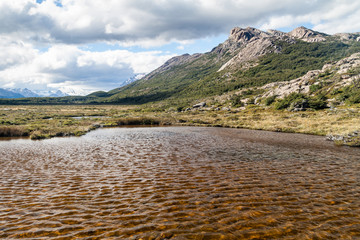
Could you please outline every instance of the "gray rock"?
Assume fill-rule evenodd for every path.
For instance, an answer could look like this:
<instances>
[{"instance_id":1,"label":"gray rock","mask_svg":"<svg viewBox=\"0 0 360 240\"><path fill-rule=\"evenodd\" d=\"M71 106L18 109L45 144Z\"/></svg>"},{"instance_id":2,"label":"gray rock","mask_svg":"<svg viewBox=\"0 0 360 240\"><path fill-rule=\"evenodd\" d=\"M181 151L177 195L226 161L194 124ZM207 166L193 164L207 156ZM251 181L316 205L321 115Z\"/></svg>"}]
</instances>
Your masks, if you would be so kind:
<instances>
[{"instance_id":1,"label":"gray rock","mask_svg":"<svg viewBox=\"0 0 360 240\"><path fill-rule=\"evenodd\" d=\"M304 27L299 27L295 29L288 33L288 36L294 37L295 38L300 39L307 42L319 42L326 41L325 34L314 31L310 29L308 29Z\"/></svg>"},{"instance_id":2,"label":"gray rock","mask_svg":"<svg viewBox=\"0 0 360 240\"><path fill-rule=\"evenodd\" d=\"M198 103L194 105L193 104L193 108L198 108L205 107L206 106L206 102L201 102L199 103Z\"/></svg>"}]
</instances>

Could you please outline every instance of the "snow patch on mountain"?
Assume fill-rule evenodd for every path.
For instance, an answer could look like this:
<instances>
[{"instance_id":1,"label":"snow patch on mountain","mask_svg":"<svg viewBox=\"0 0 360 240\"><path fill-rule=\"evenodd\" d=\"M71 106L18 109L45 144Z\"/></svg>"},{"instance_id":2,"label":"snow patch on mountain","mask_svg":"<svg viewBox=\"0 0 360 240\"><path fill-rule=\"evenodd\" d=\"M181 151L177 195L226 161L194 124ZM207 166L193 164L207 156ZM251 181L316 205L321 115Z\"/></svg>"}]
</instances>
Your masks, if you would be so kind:
<instances>
[{"instance_id":1,"label":"snow patch on mountain","mask_svg":"<svg viewBox=\"0 0 360 240\"><path fill-rule=\"evenodd\" d=\"M132 77L131 77L120 85L120 87L126 86L127 85L131 83L141 79L147 75L144 73L140 73L138 74L137 74Z\"/></svg>"}]
</instances>

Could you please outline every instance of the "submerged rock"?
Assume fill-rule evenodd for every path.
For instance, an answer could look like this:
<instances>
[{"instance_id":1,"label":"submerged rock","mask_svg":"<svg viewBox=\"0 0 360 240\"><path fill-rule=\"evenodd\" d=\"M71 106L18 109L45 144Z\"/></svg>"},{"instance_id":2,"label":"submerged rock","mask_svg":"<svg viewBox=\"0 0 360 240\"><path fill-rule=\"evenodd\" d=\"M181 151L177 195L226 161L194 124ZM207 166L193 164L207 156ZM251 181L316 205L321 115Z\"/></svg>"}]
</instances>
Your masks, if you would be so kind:
<instances>
[{"instance_id":1,"label":"submerged rock","mask_svg":"<svg viewBox=\"0 0 360 240\"><path fill-rule=\"evenodd\" d=\"M330 141L334 141L336 145L342 145L354 147L360 147L360 133L359 131L355 131L346 135L330 135L326 136L326 140Z\"/></svg>"}]
</instances>

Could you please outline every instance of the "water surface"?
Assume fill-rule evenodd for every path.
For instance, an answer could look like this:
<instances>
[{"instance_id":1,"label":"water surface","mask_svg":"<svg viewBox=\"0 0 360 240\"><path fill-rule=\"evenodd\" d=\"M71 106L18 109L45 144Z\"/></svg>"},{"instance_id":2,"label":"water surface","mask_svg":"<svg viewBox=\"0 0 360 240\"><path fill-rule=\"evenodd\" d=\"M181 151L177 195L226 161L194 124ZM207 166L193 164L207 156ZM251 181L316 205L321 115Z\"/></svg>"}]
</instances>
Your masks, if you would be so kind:
<instances>
[{"instance_id":1,"label":"water surface","mask_svg":"<svg viewBox=\"0 0 360 240\"><path fill-rule=\"evenodd\" d=\"M323 137L235 129L180 127L159 128L128 128L100 129L81 137L60 138L38 141L20 139L0 142L0 238L19 239L239 239L360 239L360 149L344 147L335 147L333 143L324 141Z\"/></svg>"}]
</instances>

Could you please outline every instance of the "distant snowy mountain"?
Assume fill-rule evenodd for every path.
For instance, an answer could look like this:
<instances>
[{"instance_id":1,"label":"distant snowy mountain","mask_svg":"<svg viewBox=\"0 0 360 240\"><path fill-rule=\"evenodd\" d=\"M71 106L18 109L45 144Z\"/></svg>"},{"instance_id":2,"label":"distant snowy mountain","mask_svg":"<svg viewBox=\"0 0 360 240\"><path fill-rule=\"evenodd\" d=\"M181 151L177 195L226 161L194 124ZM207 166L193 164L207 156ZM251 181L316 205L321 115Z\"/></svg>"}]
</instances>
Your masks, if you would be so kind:
<instances>
[{"instance_id":1,"label":"distant snowy mountain","mask_svg":"<svg viewBox=\"0 0 360 240\"><path fill-rule=\"evenodd\" d=\"M22 95L24 97L41 97L40 95L26 88L15 88L11 89L5 89L14 93L16 93Z\"/></svg>"},{"instance_id":2,"label":"distant snowy mountain","mask_svg":"<svg viewBox=\"0 0 360 240\"><path fill-rule=\"evenodd\" d=\"M27 88L0 88L0 98L13 98L34 97L61 97L73 95L82 96L86 95L87 91L81 91L70 89L71 88L66 89L62 89L48 90L50 89L44 90L31 90Z\"/></svg>"},{"instance_id":3,"label":"distant snowy mountain","mask_svg":"<svg viewBox=\"0 0 360 240\"><path fill-rule=\"evenodd\" d=\"M141 73L137 74L127 80L120 85L120 87L126 86L127 85L142 78L147 74L144 73Z\"/></svg>"},{"instance_id":4,"label":"distant snowy mountain","mask_svg":"<svg viewBox=\"0 0 360 240\"><path fill-rule=\"evenodd\" d=\"M94 90L90 89L75 88L67 87L61 87L59 90L64 94L66 94L72 96L85 96L92 92L94 92Z\"/></svg>"},{"instance_id":5,"label":"distant snowy mountain","mask_svg":"<svg viewBox=\"0 0 360 240\"><path fill-rule=\"evenodd\" d=\"M2 88L0 88L0 98L20 98L24 97L24 96L18 93L13 92Z\"/></svg>"},{"instance_id":6,"label":"distant snowy mountain","mask_svg":"<svg viewBox=\"0 0 360 240\"><path fill-rule=\"evenodd\" d=\"M60 90L34 90L35 93L41 97L62 97L67 96L69 95L65 93Z\"/></svg>"}]
</instances>

